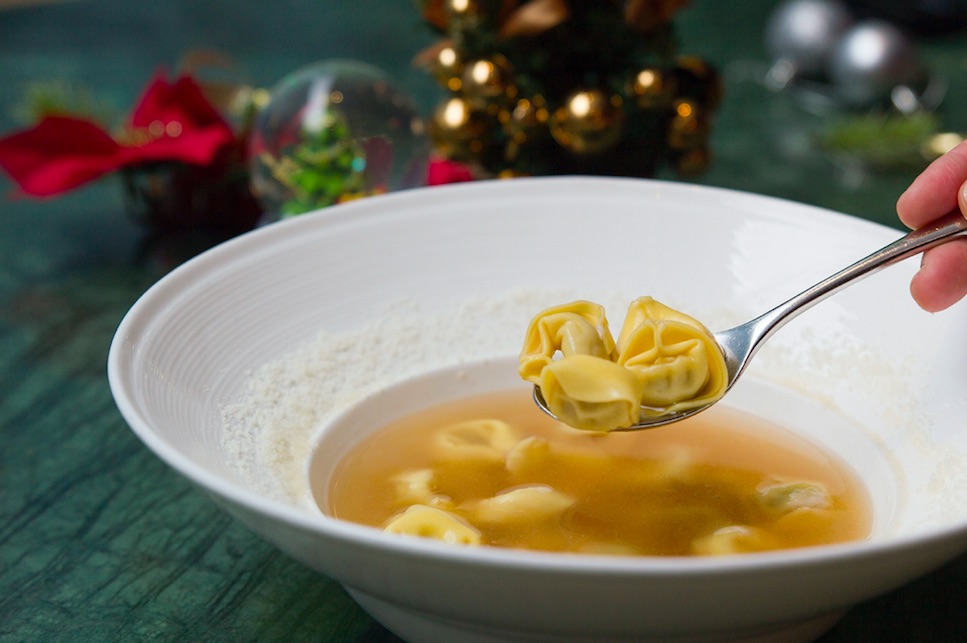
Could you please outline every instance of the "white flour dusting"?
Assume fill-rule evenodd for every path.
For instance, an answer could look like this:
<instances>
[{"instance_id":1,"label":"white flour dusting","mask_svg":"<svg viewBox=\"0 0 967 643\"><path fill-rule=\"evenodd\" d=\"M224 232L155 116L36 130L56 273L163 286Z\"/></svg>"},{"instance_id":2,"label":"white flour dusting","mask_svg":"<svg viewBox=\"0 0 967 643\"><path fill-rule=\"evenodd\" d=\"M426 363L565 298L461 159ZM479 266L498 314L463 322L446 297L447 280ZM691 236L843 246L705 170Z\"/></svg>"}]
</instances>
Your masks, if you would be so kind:
<instances>
[{"instance_id":1,"label":"white flour dusting","mask_svg":"<svg viewBox=\"0 0 967 643\"><path fill-rule=\"evenodd\" d=\"M538 310L570 300L587 297L605 306L612 324L619 323L633 296L610 294L606 296L560 291L515 291L493 298L470 300L443 310L425 311L414 301L393 301L383 314L353 330L339 333L321 332L296 349L250 374L239 399L222 408L223 444L226 460L244 485L261 496L316 512L305 469L320 430L339 414L364 397L428 371L499 357L517 356L527 324ZM905 466L915 492L943 499L943 511L933 515L915 514L919 522L943 521L951 509L948 499L961 503L964 493L949 492L950 481L967 479L967 464L944 457L943 448L926 435L919 403L903 389L911 379L897 374L897 369L911 377L922 365L890 361L832 324L819 331L791 326L782 340L777 339L754 360L749 375L758 375L857 420L876 416L887 409L899 416L867 428L869 442L885 453L901 448L916 454L912 463L924 463L943 476L919 471L909 463ZM712 328L724 328L729 315L690 310ZM834 398L852 400L861 419L839 407Z\"/></svg>"},{"instance_id":2,"label":"white flour dusting","mask_svg":"<svg viewBox=\"0 0 967 643\"><path fill-rule=\"evenodd\" d=\"M305 468L319 430L338 413L365 396L407 378L434 369L495 357L517 355L528 323L535 313L543 308L581 297L572 292L516 291L497 298L467 301L452 309L427 313L414 302L393 302L382 316L349 333L322 333L298 349L252 373L239 400L222 408L223 444L228 459L243 482L255 492L283 502L313 508ZM613 315L622 318L630 298L615 296L605 299L595 297Z\"/></svg>"}]
</instances>

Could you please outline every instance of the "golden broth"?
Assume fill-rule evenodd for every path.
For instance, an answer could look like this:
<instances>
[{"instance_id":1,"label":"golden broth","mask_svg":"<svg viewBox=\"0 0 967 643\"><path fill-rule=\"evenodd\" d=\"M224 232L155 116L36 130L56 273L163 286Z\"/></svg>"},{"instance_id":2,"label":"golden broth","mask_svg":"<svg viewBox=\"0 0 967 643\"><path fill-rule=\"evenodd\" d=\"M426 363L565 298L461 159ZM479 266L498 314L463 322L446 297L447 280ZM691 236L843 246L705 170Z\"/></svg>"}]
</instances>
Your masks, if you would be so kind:
<instances>
[{"instance_id":1,"label":"golden broth","mask_svg":"<svg viewBox=\"0 0 967 643\"><path fill-rule=\"evenodd\" d=\"M798 547L861 539L869 535L873 511L866 491L851 469L806 441L760 418L721 405L675 425L647 431L603 434L571 429L538 411L526 390L471 398L435 407L395 421L357 444L337 466L328 485L328 503L320 509L337 518L383 528L411 505L424 505L447 511L477 534L482 545L554 551L648 555L686 555L723 554ZM501 420L511 426L495 437L452 428L455 423L481 418ZM507 491L539 489L516 508ZM453 449L453 439L463 440L462 448Z\"/></svg>"}]
</instances>

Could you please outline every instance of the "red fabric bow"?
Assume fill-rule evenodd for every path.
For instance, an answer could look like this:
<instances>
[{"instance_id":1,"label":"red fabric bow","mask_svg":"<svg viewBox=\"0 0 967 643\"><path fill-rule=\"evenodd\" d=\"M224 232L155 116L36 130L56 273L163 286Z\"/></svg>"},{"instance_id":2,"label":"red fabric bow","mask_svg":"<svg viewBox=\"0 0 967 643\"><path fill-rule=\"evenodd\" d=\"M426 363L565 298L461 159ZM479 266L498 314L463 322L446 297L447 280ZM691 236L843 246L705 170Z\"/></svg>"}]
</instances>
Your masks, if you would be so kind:
<instances>
[{"instance_id":1,"label":"red fabric bow","mask_svg":"<svg viewBox=\"0 0 967 643\"><path fill-rule=\"evenodd\" d=\"M470 181L474 180L471 170L465 165L455 161L437 157L432 157L429 162L427 176L427 186L443 185L453 183Z\"/></svg>"},{"instance_id":2,"label":"red fabric bow","mask_svg":"<svg viewBox=\"0 0 967 643\"><path fill-rule=\"evenodd\" d=\"M34 127L0 139L0 165L25 194L38 197L50 196L70 190L110 172L134 165L153 162L179 162L201 166L211 165L223 150L236 140L230 127L206 98L200 86L189 76L181 76L172 84L159 75L152 80L132 113L130 122L119 140L94 123L72 117L48 116Z\"/></svg>"}]
</instances>

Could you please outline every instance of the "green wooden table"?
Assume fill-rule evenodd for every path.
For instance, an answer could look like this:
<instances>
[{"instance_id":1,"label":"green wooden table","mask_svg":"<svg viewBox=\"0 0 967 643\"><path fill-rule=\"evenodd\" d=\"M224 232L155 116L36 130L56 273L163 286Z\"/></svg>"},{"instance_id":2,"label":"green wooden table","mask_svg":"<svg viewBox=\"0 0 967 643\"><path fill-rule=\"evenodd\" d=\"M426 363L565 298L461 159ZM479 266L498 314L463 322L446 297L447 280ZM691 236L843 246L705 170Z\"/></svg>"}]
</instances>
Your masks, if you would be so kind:
<instances>
[{"instance_id":1,"label":"green wooden table","mask_svg":"<svg viewBox=\"0 0 967 643\"><path fill-rule=\"evenodd\" d=\"M0 203L0 641L272 641L392 641L397 640L362 612L335 583L293 562L232 521L204 496L159 462L128 430L112 402L104 370L110 338L125 311L152 282L214 240L192 236L153 236L126 215L119 184L107 180L48 201L6 200ZM0 11L0 132L16 126L9 114L25 84L40 78L85 82L124 109L159 65L172 67L186 50L213 47L231 54L256 85L269 86L286 73L312 61L336 57L365 60L386 69L428 109L439 97L431 80L410 65L410 56L435 38L421 22L414 3L373 0L284 0L277 2L171 0L161 3L91 0ZM725 2L697 1L677 19L684 51L702 56L722 68L728 92L717 119L714 140L716 165L700 182L795 199L895 225L894 200L916 173L910 169L844 178L843 169L818 152L809 137L823 124L783 96L772 95L755 81L765 63L761 36L770 1ZM960 641L967 633L967 557L907 586L855 609L822 641L887 640ZM950 89L942 115L947 128L967 132L967 48L961 35L926 39L920 43L927 62L950 77Z\"/></svg>"}]
</instances>

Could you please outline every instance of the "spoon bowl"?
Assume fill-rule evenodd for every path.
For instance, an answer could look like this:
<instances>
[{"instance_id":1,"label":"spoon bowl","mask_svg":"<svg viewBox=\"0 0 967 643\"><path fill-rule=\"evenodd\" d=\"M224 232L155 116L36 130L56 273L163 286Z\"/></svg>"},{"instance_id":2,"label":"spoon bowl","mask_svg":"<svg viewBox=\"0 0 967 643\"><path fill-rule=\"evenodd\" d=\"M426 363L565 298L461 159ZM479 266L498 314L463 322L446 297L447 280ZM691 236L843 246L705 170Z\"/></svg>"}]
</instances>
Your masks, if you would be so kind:
<instances>
[{"instance_id":1,"label":"spoon bowl","mask_svg":"<svg viewBox=\"0 0 967 643\"><path fill-rule=\"evenodd\" d=\"M967 236L967 218L958 211L953 211L926 226L913 231L816 284L769 311L741 325L712 334L725 359L728 380L723 395L735 384L761 346L784 325L808 309L843 289L889 266L960 236ZM723 398L719 398L705 405L667 414L651 408L636 424L614 430L627 431L649 429L677 422L706 410ZM534 400L543 412L558 419L548 407L539 387L534 386Z\"/></svg>"}]
</instances>

